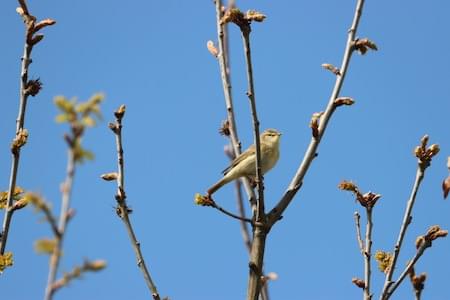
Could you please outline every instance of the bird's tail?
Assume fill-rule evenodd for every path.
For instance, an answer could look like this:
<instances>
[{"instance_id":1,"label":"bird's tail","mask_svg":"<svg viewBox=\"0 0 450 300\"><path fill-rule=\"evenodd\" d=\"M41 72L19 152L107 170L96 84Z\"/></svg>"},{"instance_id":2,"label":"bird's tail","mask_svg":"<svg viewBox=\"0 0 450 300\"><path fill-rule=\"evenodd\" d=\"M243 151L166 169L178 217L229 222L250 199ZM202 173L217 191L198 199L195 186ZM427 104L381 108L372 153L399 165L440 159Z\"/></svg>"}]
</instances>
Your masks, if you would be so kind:
<instances>
[{"instance_id":1,"label":"bird's tail","mask_svg":"<svg viewBox=\"0 0 450 300\"><path fill-rule=\"evenodd\" d=\"M208 195L212 195L214 193L224 185L229 182L224 179L226 178L223 178L220 180L208 189L207 192Z\"/></svg>"}]
</instances>

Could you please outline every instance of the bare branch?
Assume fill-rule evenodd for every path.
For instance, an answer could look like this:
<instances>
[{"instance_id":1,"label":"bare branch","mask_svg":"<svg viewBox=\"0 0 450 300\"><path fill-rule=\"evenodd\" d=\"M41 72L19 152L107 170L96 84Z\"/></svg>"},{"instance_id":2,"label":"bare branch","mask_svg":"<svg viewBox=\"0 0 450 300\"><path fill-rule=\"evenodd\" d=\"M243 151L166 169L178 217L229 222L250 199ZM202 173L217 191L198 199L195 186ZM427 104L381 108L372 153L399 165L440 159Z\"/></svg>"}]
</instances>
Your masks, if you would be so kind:
<instances>
[{"instance_id":1,"label":"bare branch","mask_svg":"<svg viewBox=\"0 0 450 300\"><path fill-rule=\"evenodd\" d=\"M386 300L390 298L394 292L402 282L406 276L410 273L411 269L412 269L423 254L426 249L432 247L432 241L438 238L447 236L448 231L444 230L441 230L439 226L432 226L428 231L426 235L419 237L416 242L417 251L413 258L409 262L397 280L390 285L389 285L387 290L381 295L384 298L380 298Z\"/></svg>"},{"instance_id":2,"label":"bare branch","mask_svg":"<svg viewBox=\"0 0 450 300\"><path fill-rule=\"evenodd\" d=\"M106 262L101 260L97 260L95 261L86 261L82 264L84 265L74 267L71 272L65 273L63 277L55 281L52 286L52 291L56 291L65 286L66 286L73 280L81 277L83 273L90 272L96 272L101 270L106 267Z\"/></svg>"},{"instance_id":3,"label":"bare branch","mask_svg":"<svg viewBox=\"0 0 450 300\"><path fill-rule=\"evenodd\" d=\"M384 284L380 299L381 300L385 300L389 298L390 286L394 283L392 280L393 275L400 252L405 234L409 225L412 220L412 211L420 185L424 177L425 171L430 164L431 158L439 152L439 147L434 144L427 149L428 136L424 136L421 141L421 145L416 148L415 153L418 160L418 165L415 180L412 189L405 211L403 219L396 244L393 251L392 263L386 275Z\"/></svg>"},{"instance_id":4,"label":"bare branch","mask_svg":"<svg viewBox=\"0 0 450 300\"><path fill-rule=\"evenodd\" d=\"M352 24L348 32L346 47L340 69L339 68L340 74L336 75L336 81L326 109L320 119L320 123L318 130L317 137L312 137L304 157L296 173L284 194L277 204L268 214L268 226L270 227L279 220L286 209L302 185L305 176L313 160L317 154L317 150L329 122L336 108L335 100L338 98L342 86L347 72L351 56L354 50L354 46L355 36L358 26L364 4L364 0L358 0L357 3Z\"/></svg>"},{"instance_id":5,"label":"bare branch","mask_svg":"<svg viewBox=\"0 0 450 300\"><path fill-rule=\"evenodd\" d=\"M55 246L50 257L48 277L44 300L52 300L55 291L54 286L62 252L63 242L67 224L71 216L70 211L70 205L71 195L75 171L75 145L74 145L68 149L68 158L66 172L66 178L61 187L62 197L61 204L61 208L58 225L58 235L55 236Z\"/></svg>"},{"instance_id":6,"label":"bare branch","mask_svg":"<svg viewBox=\"0 0 450 300\"><path fill-rule=\"evenodd\" d=\"M364 300L371 300L372 296L370 292L371 274L371 256L372 238L371 240L373 226L372 219L372 207L368 206L366 207L367 223L366 228L365 245L365 249L363 254L364 258L365 273L365 277L364 282L365 280L364 295Z\"/></svg>"},{"instance_id":7,"label":"bare branch","mask_svg":"<svg viewBox=\"0 0 450 300\"><path fill-rule=\"evenodd\" d=\"M355 212L354 215L356 229L357 239L359 247L361 254L365 255L364 254L364 247L365 249L364 243L362 239L360 221L360 216L358 212Z\"/></svg>"},{"instance_id":8,"label":"bare branch","mask_svg":"<svg viewBox=\"0 0 450 300\"><path fill-rule=\"evenodd\" d=\"M220 206L215 202L213 202L211 206L216 209L228 216L232 217L233 218L242 221L240 222L244 222L252 224L252 220L247 218L243 217L240 216L230 212L226 210Z\"/></svg>"},{"instance_id":9,"label":"bare branch","mask_svg":"<svg viewBox=\"0 0 450 300\"><path fill-rule=\"evenodd\" d=\"M38 36L32 38L34 33L38 30L35 29L35 22L36 18L29 13L25 0L18 0L20 7L17 8L17 12L21 15L25 22L26 34L22 59L21 60L21 78L20 89L19 110L16 122L16 134L15 141L26 129L24 128L25 120L25 114L29 95L35 96L41 88L41 84L39 80L28 80L29 65L31 64L31 54L33 47L39 40ZM2 231L0 237L0 255L3 255L5 251L10 225L14 210L13 207L13 192L15 189L20 157L20 150L23 144L15 148L13 141L12 152L12 161L9 182L9 191L2 228ZM52 24L47 25L52 25L56 22L52 20ZM43 37L43 35L39 35L39 37Z\"/></svg>"},{"instance_id":10,"label":"bare branch","mask_svg":"<svg viewBox=\"0 0 450 300\"><path fill-rule=\"evenodd\" d=\"M117 180L117 193L115 196L117 203L117 214L123 222L126 229L136 256L137 264L141 271L148 287L154 300L160 300L160 296L156 287L150 275L140 248L140 243L137 239L129 217L131 211L128 207L126 201L126 196L124 182L124 153L122 143L122 119L125 113L125 106L121 105L115 112L116 122L109 125L110 129L114 132L116 140L117 157L118 167L116 182Z\"/></svg>"},{"instance_id":11,"label":"bare branch","mask_svg":"<svg viewBox=\"0 0 450 300\"><path fill-rule=\"evenodd\" d=\"M243 200L241 187L241 183L239 180L235 181L235 188L236 198L238 209L239 215L241 218L245 218L246 214L245 215L245 210ZM251 249L251 240L249 230L247 224L248 223L244 221L242 219L240 223L241 227L241 231L243 240L246 247L249 253L250 253Z\"/></svg>"},{"instance_id":12,"label":"bare branch","mask_svg":"<svg viewBox=\"0 0 450 300\"><path fill-rule=\"evenodd\" d=\"M241 153L241 144L239 140L237 130L234 112L234 108L232 98L230 77L229 74L229 59L226 44L226 37L225 32L227 24L222 24L221 20L223 15L222 8L223 8L221 0L215 0L217 30L218 38L218 51L219 49L218 60L220 69L223 88L226 107L228 124L229 124L230 139L233 149L235 158ZM241 178L253 210L256 210L256 197L253 189L247 178Z\"/></svg>"}]
</instances>

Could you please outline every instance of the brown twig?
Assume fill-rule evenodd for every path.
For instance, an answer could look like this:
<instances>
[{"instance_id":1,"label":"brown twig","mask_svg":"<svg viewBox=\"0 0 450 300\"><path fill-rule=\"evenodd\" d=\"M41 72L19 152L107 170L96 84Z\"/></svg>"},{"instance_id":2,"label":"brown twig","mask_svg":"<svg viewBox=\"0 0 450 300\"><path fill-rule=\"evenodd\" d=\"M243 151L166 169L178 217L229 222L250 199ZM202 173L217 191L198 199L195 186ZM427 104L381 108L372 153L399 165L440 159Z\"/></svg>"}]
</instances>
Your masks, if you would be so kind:
<instances>
[{"instance_id":1,"label":"brown twig","mask_svg":"<svg viewBox=\"0 0 450 300\"><path fill-rule=\"evenodd\" d=\"M90 272L96 272L101 270L106 267L106 262L101 260L96 260L98 261L86 261L82 264L84 265L74 267L72 271L68 273L65 273L63 277L55 281L52 286L52 291L56 291L65 286L66 286L73 280L81 277L83 273Z\"/></svg>"},{"instance_id":2,"label":"brown twig","mask_svg":"<svg viewBox=\"0 0 450 300\"><path fill-rule=\"evenodd\" d=\"M216 202L212 202L211 206L221 212L228 216L232 217L233 218L241 221L241 222L253 224L252 220L230 212L227 210L218 205Z\"/></svg>"},{"instance_id":3,"label":"brown twig","mask_svg":"<svg viewBox=\"0 0 450 300\"><path fill-rule=\"evenodd\" d=\"M371 261L372 233L373 224L372 219L372 207L368 206L366 209L367 220L365 236L365 247L363 255L364 257L364 265L365 275L364 279L365 283L364 292L364 300L371 300L372 296L370 292L371 274Z\"/></svg>"},{"instance_id":4,"label":"brown twig","mask_svg":"<svg viewBox=\"0 0 450 300\"><path fill-rule=\"evenodd\" d=\"M423 254L426 249L432 247L432 241L438 238L447 236L448 231L444 230L441 230L439 226L432 226L424 236L421 236L417 239L416 244L417 250L414 256L409 262L397 280L390 285L389 285L387 290L382 294L382 299L386 300L390 298L394 292L402 282L406 276L410 273L411 269L412 269Z\"/></svg>"},{"instance_id":5,"label":"brown twig","mask_svg":"<svg viewBox=\"0 0 450 300\"><path fill-rule=\"evenodd\" d=\"M260 143L259 122L256 109L256 104L254 86L250 42L250 23L247 27L241 27L246 61L246 65L248 85L247 95L249 99L253 123L254 140L256 156L256 179L258 195L256 205L255 224L253 232L253 241L250 256L250 270L247 294L247 299L257 300L260 294L262 285L261 282L261 278L264 258L265 244L267 233L265 225L266 221L264 199L264 185L261 166L261 152Z\"/></svg>"},{"instance_id":6,"label":"brown twig","mask_svg":"<svg viewBox=\"0 0 450 300\"><path fill-rule=\"evenodd\" d=\"M237 157L241 152L241 144L238 137L237 128L235 119L233 102L232 100L231 85L229 73L229 59L226 44L225 28L226 24L222 24L221 19L223 15L222 6L222 0L215 0L217 33L219 53L218 58L222 82L227 113L227 118L229 126L230 140L234 152L234 156ZM247 178L241 178L243 183L251 205L254 211L256 208L256 197L253 189Z\"/></svg>"},{"instance_id":7,"label":"brown twig","mask_svg":"<svg viewBox=\"0 0 450 300\"><path fill-rule=\"evenodd\" d=\"M20 14L24 21L26 29L25 41L23 55L21 61L21 74L19 110L16 122L16 136L13 142L12 149L12 162L9 181L9 191L0 240L0 255L4 255L11 221L14 210L12 209L13 205L13 192L15 189L20 157L20 150L26 141L26 136L24 143L18 144L15 142L27 131L24 127L26 110L28 97L37 95L42 85L39 79L35 80L28 80L28 70L31 63L31 53L34 45L43 39L43 35L36 33L43 28L55 24L55 20L47 19L36 24L36 18L29 13L25 0L18 0L20 7L17 8L17 12Z\"/></svg>"},{"instance_id":8,"label":"brown twig","mask_svg":"<svg viewBox=\"0 0 450 300\"><path fill-rule=\"evenodd\" d=\"M242 194L241 185L241 181L237 180L235 182L235 186L236 198L239 215L241 218L245 218L246 214L245 213L245 209ZM241 221L240 223L242 236L244 243L249 253L250 253L251 249L251 240L249 232L249 229L247 225L247 222Z\"/></svg>"},{"instance_id":9,"label":"brown twig","mask_svg":"<svg viewBox=\"0 0 450 300\"><path fill-rule=\"evenodd\" d=\"M230 136L230 141L233 148L235 158L241 153L241 145L238 138L235 119L231 90L231 86L229 74L229 60L227 48L227 36L225 35L227 23L222 22L223 12L222 0L215 0L216 14L216 22L217 28L219 53L218 58L221 74L222 83L224 92ZM242 178L241 181L244 185L252 210L254 214L262 207L257 208L257 202L255 193L250 183L247 178ZM246 247L251 253L251 248L252 242L245 222L241 221L241 230ZM240 193L240 183L236 183L238 207L242 218L245 218L245 213L243 211L242 195ZM267 286L266 284L261 294L263 300L269 300ZM228 9L230 10L234 8L234 2L230 1ZM259 133L256 137L257 142L259 145ZM257 152L257 161L258 159L258 150ZM252 84L252 91L253 89L253 82Z\"/></svg>"},{"instance_id":10,"label":"brown twig","mask_svg":"<svg viewBox=\"0 0 450 300\"><path fill-rule=\"evenodd\" d=\"M126 202L126 197L124 183L124 161L122 141L122 119L125 113L125 106L121 105L115 112L116 122L109 124L110 129L114 132L116 140L117 158L118 163L117 184L117 193L115 197L118 206L116 211L118 215L123 222L126 229L136 256L137 264L141 271L148 287L154 300L160 300L160 296L147 268L145 261L140 248L140 243L137 239L132 226L129 216L130 210Z\"/></svg>"},{"instance_id":11,"label":"brown twig","mask_svg":"<svg viewBox=\"0 0 450 300\"><path fill-rule=\"evenodd\" d=\"M289 205L300 188L304 178L313 160L316 156L318 147L327 127L327 125L331 118L336 108L336 104L335 101L338 97L346 75L351 57L351 56L354 51L354 45L355 37L364 4L364 0L358 0L357 3L352 24L348 32L346 47L343 57L342 64L340 69L340 75L336 75L336 81L326 109L320 119L320 123L317 129L317 136L313 136L302 161L295 175L291 181L285 193L276 205L268 214L268 226L271 227L280 219L285 210Z\"/></svg>"},{"instance_id":12,"label":"brown twig","mask_svg":"<svg viewBox=\"0 0 450 300\"><path fill-rule=\"evenodd\" d=\"M392 263L386 275L384 284L382 292L379 300L384 300L388 299L390 295L389 292L391 290L390 286L395 283L392 280L393 275L400 252L402 245L404 237L408 227L412 220L412 211L420 185L424 177L425 171L430 164L431 158L436 155L439 150L428 153L426 152L432 149L434 145L433 145L428 149L426 149L426 145L428 141L428 136L424 136L421 141L421 146L416 149L416 155L418 158L418 165L415 180L412 189L405 211L402 224L401 225L397 241L394 248L393 253Z\"/></svg>"},{"instance_id":13,"label":"brown twig","mask_svg":"<svg viewBox=\"0 0 450 300\"><path fill-rule=\"evenodd\" d=\"M362 239L360 221L360 214L357 212L355 212L354 215L356 230L358 244L361 254L365 255L364 254L364 247L365 249L364 243Z\"/></svg>"}]
</instances>

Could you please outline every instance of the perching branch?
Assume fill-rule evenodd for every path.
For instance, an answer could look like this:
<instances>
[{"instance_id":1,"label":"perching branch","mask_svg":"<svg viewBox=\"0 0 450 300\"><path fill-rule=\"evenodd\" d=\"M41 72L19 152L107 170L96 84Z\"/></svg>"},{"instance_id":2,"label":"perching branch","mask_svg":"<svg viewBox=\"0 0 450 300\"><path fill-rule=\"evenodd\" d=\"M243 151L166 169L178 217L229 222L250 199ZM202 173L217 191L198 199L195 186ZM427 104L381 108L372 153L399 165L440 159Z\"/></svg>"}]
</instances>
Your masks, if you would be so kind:
<instances>
[{"instance_id":1,"label":"perching branch","mask_svg":"<svg viewBox=\"0 0 450 300\"><path fill-rule=\"evenodd\" d=\"M140 243L137 239L132 226L129 216L131 212L126 202L126 197L124 183L124 160L122 142L122 119L125 113L125 105L121 105L115 112L116 122L108 125L115 135L116 139L118 170L116 179L117 183L117 193L115 196L117 203L117 207L116 211L123 223L126 229L136 256L137 264L141 271L148 287L154 300L160 300L160 296L147 268L145 261L140 248Z\"/></svg>"},{"instance_id":2,"label":"perching branch","mask_svg":"<svg viewBox=\"0 0 450 300\"><path fill-rule=\"evenodd\" d=\"M246 63L248 86L247 95L249 99L253 123L254 142L255 146L256 160L256 179L258 195L256 203L256 211L254 216L255 222L255 226L253 232L253 239L252 248L250 254L250 270L247 294L247 300L257 300L260 294L262 285L261 281L264 258L265 244L267 233L265 226L266 221L264 199L264 185L261 166L261 150L260 143L259 122L256 109L256 104L254 87L252 61L251 60L250 35L250 22L247 26L241 27Z\"/></svg>"},{"instance_id":3,"label":"perching branch","mask_svg":"<svg viewBox=\"0 0 450 300\"><path fill-rule=\"evenodd\" d=\"M217 33L218 35L218 47L219 52L217 57L219 64L222 82L227 113L228 128L231 145L232 145L235 158L241 154L241 144L238 137L236 123L234 113L234 108L232 98L230 77L229 74L229 61L228 52L225 46L226 37L224 28L227 25L222 23L223 12L222 9L222 0L215 0ZM254 211L256 208L256 197L253 189L247 178L241 178L243 183L251 205Z\"/></svg>"},{"instance_id":4,"label":"perching branch","mask_svg":"<svg viewBox=\"0 0 450 300\"><path fill-rule=\"evenodd\" d=\"M351 56L355 49L355 37L364 5L364 0L358 0L357 3L352 24L348 32L346 47L343 57L342 63L338 73L336 76L336 81L326 109L320 117L320 122L317 128L317 135L312 137L304 157L295 175L291 181L285 193L277 204L268 214L268 226L271 227L281 218L285 210L289 205L300 188L303 182L303 180L313 160L316 156L318 147L327 127L327 125L331 118L337 106L348 103L341 103L337 101L347 72Z\"/></svg>"},{"instance_id":5,"label":"perching branch","mask_svg":"<svg viewBox=\"0 0 450 300\"><path fill-rule=\"evenodd\" d=\"M254 132L256 152L256 177L257 179L259 199L257 201L254 191L247 178L241 178L250 202L251 208L257 222L262 223L257 220L265 220L262 180L260 164L259 123L257 118L254 94L253 78L250 51L249 37L250 29L250 22L245 20L243 24L247 24L247 28L242 31L244 42L244 47L246 54L248 86L247 94L250 101L254 123ZM225 46L225 40L224 27L228 23L223 20L224 16L222 9L222 4L220 0L215 0L216 10L216 21L217 25L219 54L218 56L227 110L227 122L230 139L234 152L235 158L241 153L241 149L239 141L237 137L237 132L232 101L230 80L228 70L228 64L229 60L227 50ZM250 240L247 228L245 222L241 221L241 227L244 241L251 254L251 264L259 260L252 257L252 240ZM249 273L254 274L254 282L258 282L259 290L261 289L262 257L263 251L258 255L261 259L258 267L251 268ZM243 206L240 191L240 185L236 183L238 207L241 212L241 218L245 218L245 214L243 214ZM262 299L268 299L268 293L267 284L261 293ZM234 6L232 2L227 12L234 10ZM256 269L260 270L256 272L251 271ZM258 290L256 297L260 294ZM262 236L258 232L257 236ZM256 236L254 231L253 237Z\"/></svg>"},{"instance_id":6,"label":"perching branch","mask_svg":"<svg viewBox=\"0 0 450 300\"><path fill-rule=\"evenodd\" d=\"M227 210L218 205L208 194L208 196L204 196L198 193L196 194L195 195L195 201L194 199L195 204L202 206L212 207L216 209L226 215L233 218L241 221L242 222L247 222L253 225L253 221L245 217L240 216L230 212Z\"/></svg>"},{"instance_id":7,"label":"perching branch","mask_svg":"<svg viewBox=\"0 0 450 300\"><path fill-rule=\"evenodd\" d=\"M44 35L36 33L43 28L55 24L55 20L47 19L36 23L36 17L30 14L26 4L25 0L19 0L19 6L16 10L23 19L25 24L26 30L24 49L21 63L20 102L18 116L16 122L16 135L11 146L12 154L12 162L9 181L9 191L0 240L0 255L4 254L8 236L11 221L14 210L12 209L13 205L13 193L15 189L19 164L21 147L25 144L28 136L28 131L24 128L25 120L25 115L28 97L37 95L41 88L42 84L39 79L33 80L28 80L28 70L31 63L31 53L34 46L43 39Z\"/></svg>"},{"instance_id":8,"label":"perching branch","mask_svg":"<svg viewBox=\"0 0 450 300\"><path fill-rule=\"evenodd\" d=\"M400 230L396 244L393 251L392 263L385 277L385 281L381 295L379 300L386 300L389 296L390 287L393 283L392 278L400 252L405 234L408 227L412 220L412 211L420 185L424 177L425 171L430 164L432 157L436 155L439 151L438 145L434 144L427 148L428 137L426 134L421 141L421 145L416 148L415 154L418 159L418 165L415 179L411 194L408 200Z\"/></svg>"},{"instance_id":9,"label":"perching branch","mask_svg":"<svg viewBox=\"0 0 450 300\"><path fill-rule=\"evenodd\" d=\"M246 223L252 224L253 223L252 220L230 212L220 206L215 202L213 202L211 206L228 216Z\"/></svg>"}]
</instances>

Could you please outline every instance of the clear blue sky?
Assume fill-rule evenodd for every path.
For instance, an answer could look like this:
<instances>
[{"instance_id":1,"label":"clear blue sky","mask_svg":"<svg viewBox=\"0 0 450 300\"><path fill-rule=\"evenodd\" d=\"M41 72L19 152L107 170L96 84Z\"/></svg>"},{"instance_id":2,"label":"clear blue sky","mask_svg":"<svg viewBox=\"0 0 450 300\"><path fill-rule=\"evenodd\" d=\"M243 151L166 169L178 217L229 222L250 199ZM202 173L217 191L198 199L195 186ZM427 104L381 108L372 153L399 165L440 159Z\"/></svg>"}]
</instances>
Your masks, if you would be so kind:
<instances>
[{"instance_id":1,"label":"clear blue sky","mask_svg":"<svg viewBox=\"0 0 450 300\"><path fill-rule=\"evenodd\" d=\"M126 233L114 210L115 184L101 181L98 175L116 168L114 137L107 127L114 109L124 102L127 106L124 128L127 195L133 209L132 220L150 269L161 293L173 299L202 300L245 299L248 262L238 223L212 209L194 206L193 197L196 192L203 192L218 179L227 162L222 150L227 141L216 132L226 115L217 61L206 50L207 40L216 40L215 11L212 1L70 1L30 0L29 9L40 19L50 17L58 21L55 26L45 29L45 39L33 51L30 76L42 78L45 87L37 97L29 101L26 123L31 136L22 153L18 183L27 189L42 193L59 212L59 186L65 175L66 147L61 135L68 129L53 122L57 112L52 100L55 95L76 96L82 101L98 91L106 93L103 124L87 132L83 145L96 154L96 159L77 168L72 204L77 212L68 229L61 269L67 271L86 258L108 260L108 268L101 273L89 274L59 292L55 299L150 299L138 268ZM368 37L377 43L379 51L353 57L341 95L354 97L355 106L339 109L335 114L301 190L283 217L271 232L267 244L265 270L278 273L279 279L270 285L271 299L360 299L362 292L351 284L351 277L363 277L363 262L356 243L353 216L355 210L362 211L350 194L337 190L337 184L344 179L354 180L362 190L383 194L374 211L374 249L392 250L415 175L416 161L411 151L426 132L442 150L428 170L414 210L414 216L399 262L401 268L413 254L415 238L434 224L450 229L450 202L442 200L440 184L448 174L445 163L450 151L450 79L449 2L441 0L431 2L371 0L366 3L358 36ZM265 177L267 208L279 199L296 170L310 139L310 114L324 109L334 83L334 76L320 67L325 61L339 66L356 1L319 1L236 1L243 10L257 9L267 14L267 21L253 26L252 41L257 105L262 128L274 127L283 132L280 163ZM33 241L51 234L47 224L40 222L41 216L27 208L14 215L8 247L15 254L15 265L0 277L1 298L7 300L40 299L43 295L48 269L48 257L33 253ZM0 96L2 105L0 123L0 186L3 191L7 188L10 164L9 144L13 137L18 106L19 73L24 31L22 21L15 12L17 1L1 1ZM425 254L416 269L429 274L423 296L428 299L450 299L450 242L449 238L438 240ZM232 76L238 126L244 148L253 142L240 35L235 27L231 29ZM216 201L231 210L236 210L232 185L217 192ZM373 291L377 299L384 277L373 265ZM407 281L393 299L412 299L413 293Z\"/></svg>"}]
</instances>

